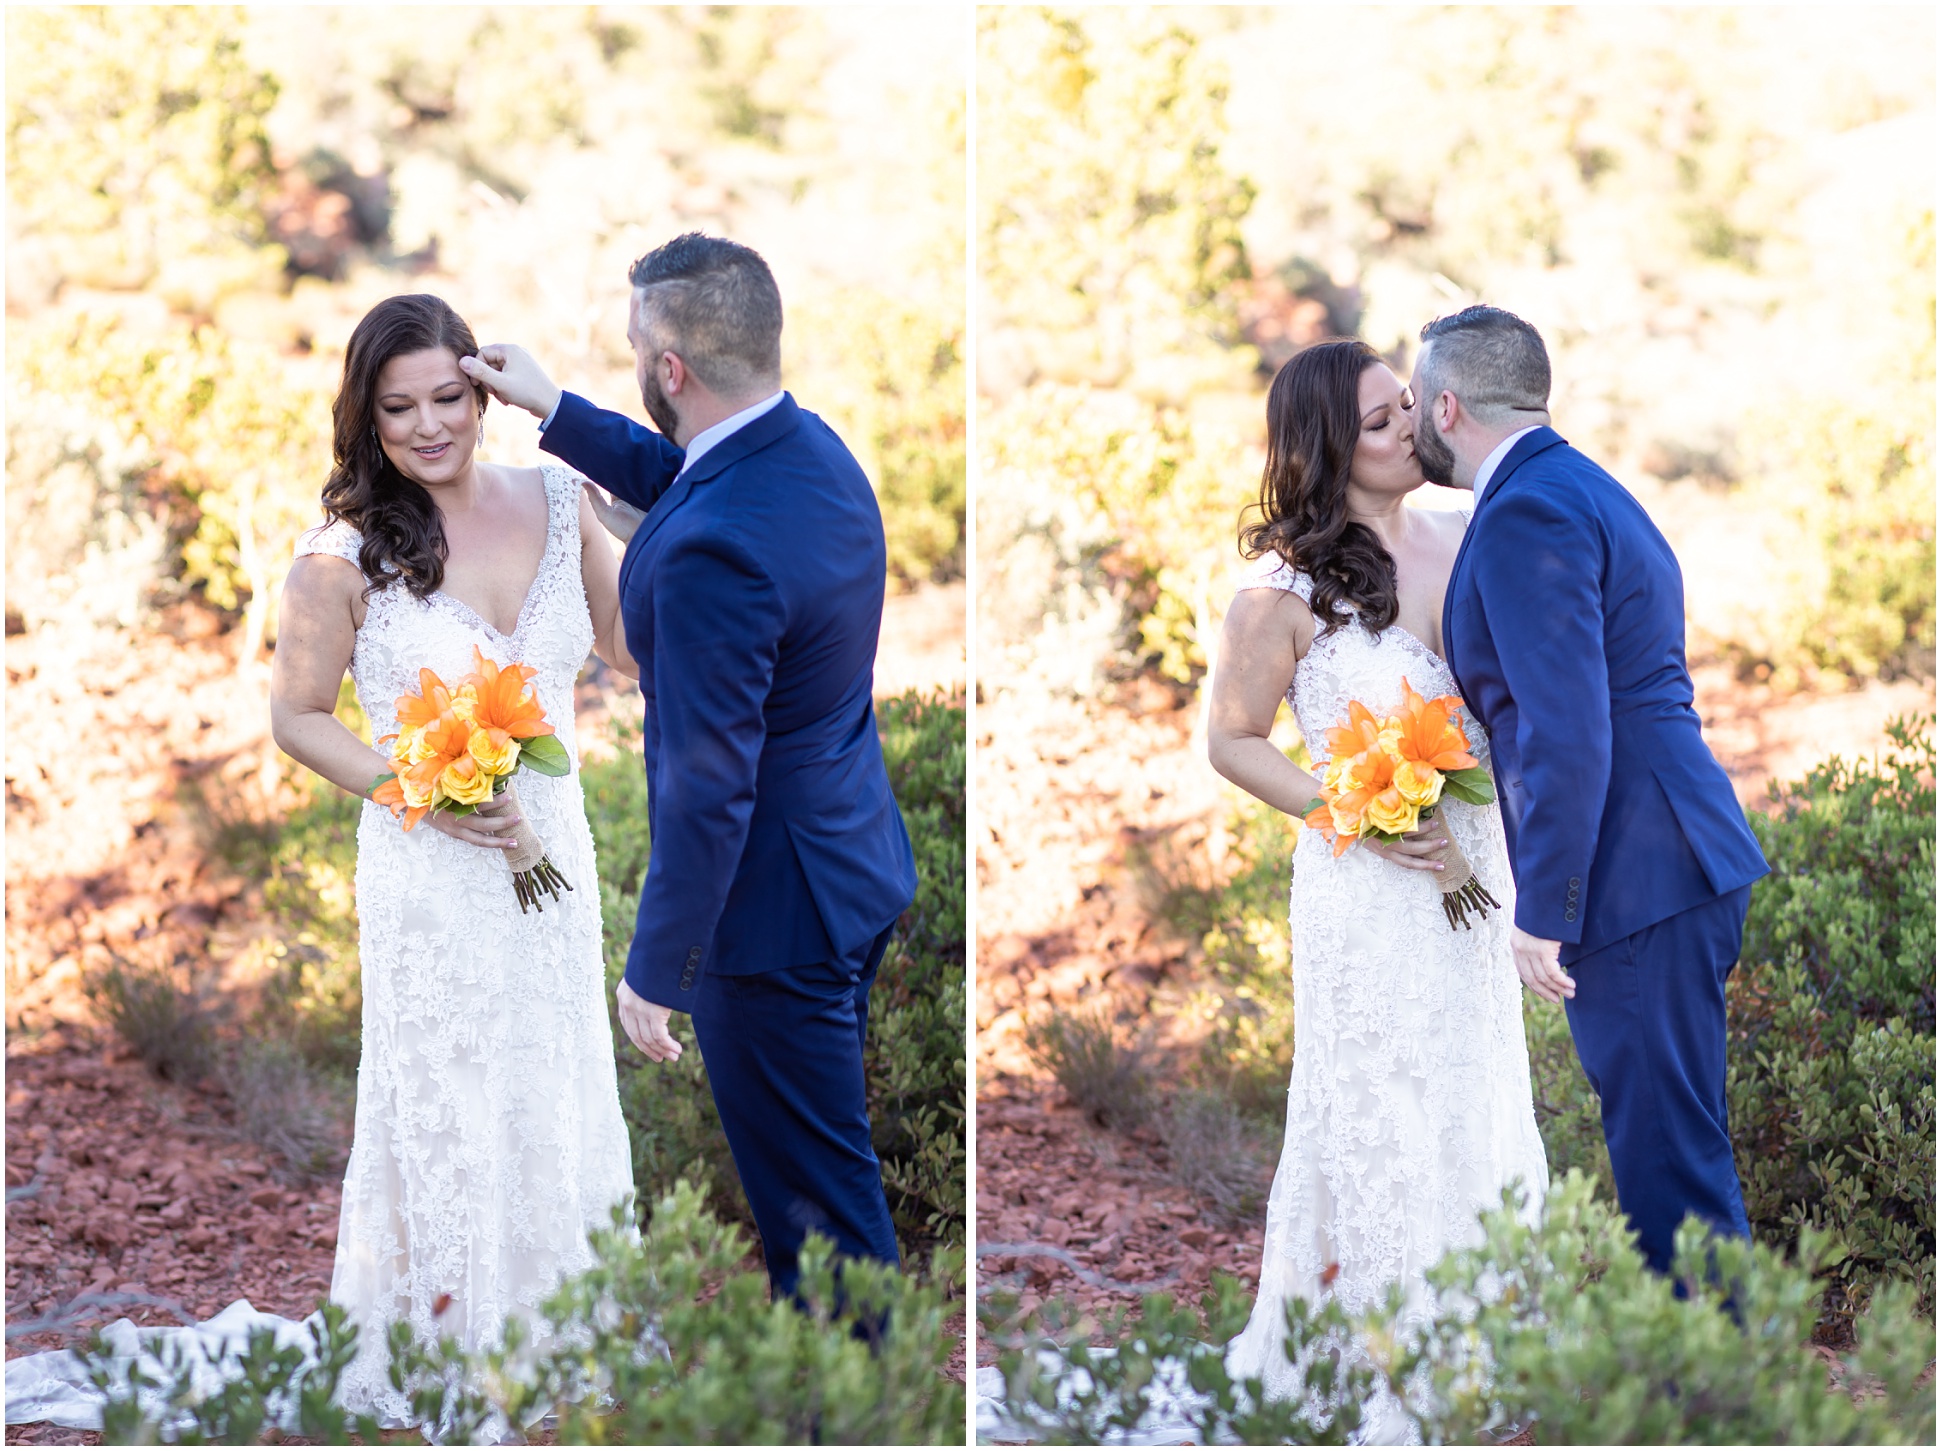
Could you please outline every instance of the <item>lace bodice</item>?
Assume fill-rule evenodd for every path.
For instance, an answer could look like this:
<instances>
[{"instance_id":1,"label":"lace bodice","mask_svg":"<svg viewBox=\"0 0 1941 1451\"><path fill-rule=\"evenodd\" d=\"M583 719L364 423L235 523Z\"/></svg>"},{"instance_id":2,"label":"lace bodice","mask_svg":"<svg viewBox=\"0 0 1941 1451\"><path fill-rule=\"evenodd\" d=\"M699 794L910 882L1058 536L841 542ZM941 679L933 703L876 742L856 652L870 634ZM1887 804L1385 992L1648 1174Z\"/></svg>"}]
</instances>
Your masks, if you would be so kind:
<instances>
[{"instance_id":1,"label":"lace bodice","mask_svg":"<svg viewBox=\"0 0 1941 1451\"><path fill-rule=\"evenodd\" d=\"M418 692L420 667L428 666L449 684L473 670L474 644L503 666L515 660L539 670L533 685L570 756L577 758L572 705L573 687L594 640L580 569L579 488L577 476L563 466L542 466L548 505L547 544L538 570L511 634L502 633L457 598L438 591L421 601L399 584L371 595L357 636L350 669L375 740L397 730L395 702L400 695ZM298 542L296 555L327 554L357 563L363 536L349 524L339 521L308 531Z\"/></svg>"},{"instance_id":2,"label":"lace bodice","mask_svg":"<svg viewBox=\"0 0 1941 1451\"><path fill-rule=\"evenodd\" d=\"M1318 774L1329 758L1325 732L1345 721L1350 700L1358 700L1377 715L1400 707L1403 678L1426 698L1459 694L1457 683L1447 663L1414 635L1394 624L1376 635L1354 622L1351 606L1336 606L1348 622L1331 631L1317 630L1314 641L1297 665L1286 694ZM1240 580L1239 589L1269 588L1292 592L1312 606L1313 580L1270 553L1253 563ZM1459 718L1480 764L1489 765L1488 741L1479 723L1465 704Z\"/></svg>"}]
</instances>

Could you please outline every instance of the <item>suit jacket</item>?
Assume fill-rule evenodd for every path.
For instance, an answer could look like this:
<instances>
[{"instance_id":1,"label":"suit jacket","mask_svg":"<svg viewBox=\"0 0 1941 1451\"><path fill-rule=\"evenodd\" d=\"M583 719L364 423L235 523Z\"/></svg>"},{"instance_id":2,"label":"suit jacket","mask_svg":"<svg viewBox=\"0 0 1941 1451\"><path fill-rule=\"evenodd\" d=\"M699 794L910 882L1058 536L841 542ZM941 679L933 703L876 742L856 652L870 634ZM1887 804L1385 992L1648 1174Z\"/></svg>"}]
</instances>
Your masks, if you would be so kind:
<instances>
[{"instance_id":1,"label":"suit jacket","mask_svg":"<svg viewBox=\"0 0 1941 1451\"><path fill-rule=\"evenodd\" d=\"M1536 936L1562 942L1565 963L1760 877L1768 870L1729 781L1702 739L1685 653L1682 577L1673 551L1642 508L1617 481L1546 426L1515 443L1480 499L1452 572L1445 605L1446 651L1464 697L1488 734L1517 893L1516 924Z\"/></svg>"},{"instance_id":2,"label":"suit jacket","mask_svg":"<svg viewBox=\"0 0 1941 1451\"><path fill-rule=\"evenodd\" d=\"M663 436L567 393L541 446L647 514L625 550L619 580L628 649L640 664L652 850L625 974L635 993L662 1006L690 1008L700 973L753 974L818 962L868 943L911 904L917 880L911 845L885 770L873 710L873 675L885 587L885 543L880 511L867 478L835 432L788 397L710 449L683 475L683 453Z\"/></svg>"}]
</instances>

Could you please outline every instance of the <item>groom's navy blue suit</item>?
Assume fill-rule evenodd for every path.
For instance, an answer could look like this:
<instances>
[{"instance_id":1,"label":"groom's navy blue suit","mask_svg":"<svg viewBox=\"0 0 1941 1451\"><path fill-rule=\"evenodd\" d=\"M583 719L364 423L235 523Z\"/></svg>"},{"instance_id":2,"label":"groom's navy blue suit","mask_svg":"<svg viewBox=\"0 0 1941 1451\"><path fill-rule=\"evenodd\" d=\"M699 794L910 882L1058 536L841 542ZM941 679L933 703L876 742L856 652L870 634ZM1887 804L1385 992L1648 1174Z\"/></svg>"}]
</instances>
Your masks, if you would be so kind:
<instances>
[{"instance_id":1,"label":"groom's navy blue suit","mask_svg":"<svg viewBox=\"0 0 1941 1451\"><path fill-rule=\"evenodd\" d=\"M760 1232L775 1294L793 1292L798 1247L809 1228L828 1234L842 1253L897 1262L898 1254L866 1118L862 1055L870 986L895 922L915 896L913 851L884 767L873 709L873 673L885 591L885 546L881 514L866 476L833 430L787 397L707 450L690 470L670 440L566 393L542 437L542 446L646 514L622 557L620 588L628 649L641 666L651 854L625 973L630 988L647 1001L690 1013L729 1143Z\"/></svg>"},{"instance_id":2,"label":"groom's navy blue suit","mask_svg":"<svg viewBox=\"0 0 1941 1451\"><path fill-rule=\"evenodd\" d=\"M1516 924L1537 937L1559 941L1578 990L1566 1007L1579 1056L1599 1099L1619 1197L1653 1265L1667 1267L1677 1223L1693 1212L1729 1233L1748 1233L1726 1119L1724 984L1738 958L1750 884L1768 870L1728 780L1702 739L1685 657L1682 577L1674 553L1644 511L1617 481L1546 426L1519 438L1486 484L1449 580L1444 627L1449 663L1470 706L1487 731L1517 891Z\"/></svg>"}]
</instances>

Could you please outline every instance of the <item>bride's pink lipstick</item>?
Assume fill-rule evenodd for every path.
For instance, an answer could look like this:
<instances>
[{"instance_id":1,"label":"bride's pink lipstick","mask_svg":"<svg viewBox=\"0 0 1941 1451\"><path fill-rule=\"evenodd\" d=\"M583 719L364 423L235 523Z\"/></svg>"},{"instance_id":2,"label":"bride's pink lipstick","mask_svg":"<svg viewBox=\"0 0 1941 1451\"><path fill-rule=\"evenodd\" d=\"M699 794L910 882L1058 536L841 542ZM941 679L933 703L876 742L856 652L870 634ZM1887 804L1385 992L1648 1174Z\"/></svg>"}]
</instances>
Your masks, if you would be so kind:
<instances>
[{"instance_id":1,"label":"bride's pink lipstick","mask_svg":"<svg viewBox=\"0 0 1941 1451\"><path fill-rule=\"evenodd\" d=\"M448 442L431 448L414 448L413 452L428 461L434 461L442 456L452 446Z\"/></svg>"}]
</instances>

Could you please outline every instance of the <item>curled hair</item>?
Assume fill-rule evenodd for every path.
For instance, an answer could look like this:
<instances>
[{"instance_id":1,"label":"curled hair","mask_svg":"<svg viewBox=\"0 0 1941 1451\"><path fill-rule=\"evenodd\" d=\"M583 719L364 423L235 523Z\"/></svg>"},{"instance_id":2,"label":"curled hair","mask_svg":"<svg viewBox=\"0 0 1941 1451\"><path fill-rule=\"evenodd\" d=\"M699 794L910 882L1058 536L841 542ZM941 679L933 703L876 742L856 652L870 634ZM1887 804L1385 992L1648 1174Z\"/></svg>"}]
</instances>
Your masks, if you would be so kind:
<instances>
[{"instance_id":1,"label":"curled hair","mask_svg":"<svg viewBox=\"0 0 1941 1451\"><path fill-rule=\"evenodd\" d=\"M1383 361L1373 348L1358 339L1331 339L1308 346L1287 362L1274 378L1267 400L1267 454L1256 518L1240 529L1240 552L1251 561L1271 552L1313 580L1312 609L1322 634L1333 630L1345 620L1335 606L1352 605L1364 626L1376 632L1395 622L1399 607L1395 561L1371 529L1348 518L1347 493L1352 463L1361 430L1359 384L1364 370Z\"/></svg>"},{"instance_id":2,"label":"curled hair","mask_svg":"<svg viewBox=\"0 0 1941 1451\"><path fill-rule=\"evenodd\" d=\"M778 383L781 372L780 340L784 323L780 291L766 262L753 249L726 239L691 231L638 258L630 270L630 283L642 292L642 308L661 345L679 354L690 371L711 391L729 396Z\"/></svg>"},{"instance_id":3,"label":"curled hair","mask_svg":"<svg viewBox=\"0 0 1941 1451\"><path fill-rule=\"evenodd\" d=\"M333 468L322 493L323 508L328 518L344 520L363 535L358 564L368 580L366 598L400 580L420 600L441 587L448 550L441 514L426 487L402 474L383 452L375 433L374 408L379 374L394 357L441 348L460 358L477 354L477 345L469 327L445 301L427 293L390 297L367 313L352 333L346 353L343 380L333 406ZM471 384L482 415L488 396L478 383Z\"/></svg>"}]
</instances>

